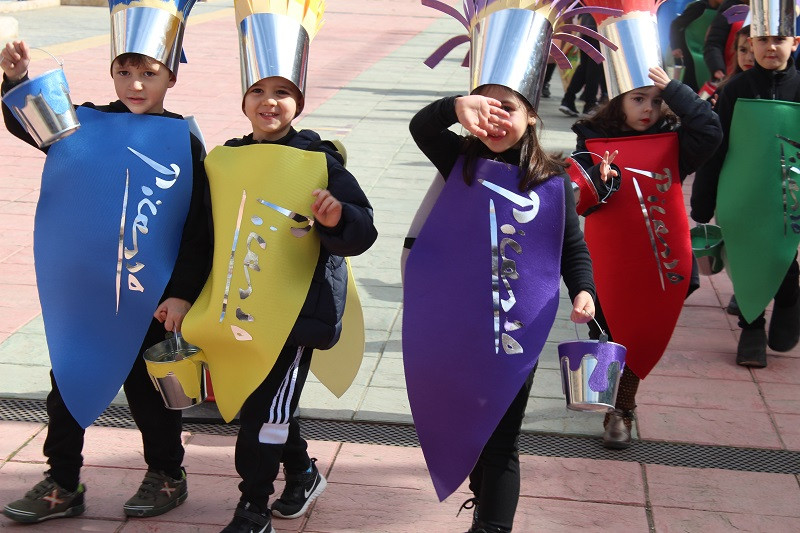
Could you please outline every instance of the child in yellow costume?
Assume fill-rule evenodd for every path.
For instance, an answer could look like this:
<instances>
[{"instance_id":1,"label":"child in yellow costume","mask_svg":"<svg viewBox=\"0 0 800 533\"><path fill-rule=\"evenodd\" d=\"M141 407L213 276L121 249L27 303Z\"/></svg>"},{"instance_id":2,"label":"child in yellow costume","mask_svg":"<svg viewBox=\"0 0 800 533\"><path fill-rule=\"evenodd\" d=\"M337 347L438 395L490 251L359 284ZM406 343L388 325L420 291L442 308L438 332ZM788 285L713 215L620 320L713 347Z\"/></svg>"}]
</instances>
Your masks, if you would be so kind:
<instances>
[{"instance_id":1,"label":"child in yellow costume","mask_svg":"<svg viewBox=\"0 0 800 533\"><path fill-rule=\"evenodd\" d=\"M282 2L284 10L276 13L274 3L235 2L242 61L243 111L252 124L252 133L229 141L211 151L206 160L214 212L215 260L209 280L196 306L208 310L188 315L183 327L186 339L202 348L209 361L217 402L223 417L229 420L241 406L235 458L241 496L232 521L223 532L272 531L272 512L286 519L301 515L325 487L325 480L309 457L293 416L308 372L313 349L330 348L339 338L346 294L347 272L344 256L363 254L377 238L370 204L355 178L345 169L337 148L310 130L296 131L291 123L303 109L308 43L318 28L322 10L321 2ZM286 465L287 488L270 511L269 501L282 460Z\"/></svg>"}]
</instances>

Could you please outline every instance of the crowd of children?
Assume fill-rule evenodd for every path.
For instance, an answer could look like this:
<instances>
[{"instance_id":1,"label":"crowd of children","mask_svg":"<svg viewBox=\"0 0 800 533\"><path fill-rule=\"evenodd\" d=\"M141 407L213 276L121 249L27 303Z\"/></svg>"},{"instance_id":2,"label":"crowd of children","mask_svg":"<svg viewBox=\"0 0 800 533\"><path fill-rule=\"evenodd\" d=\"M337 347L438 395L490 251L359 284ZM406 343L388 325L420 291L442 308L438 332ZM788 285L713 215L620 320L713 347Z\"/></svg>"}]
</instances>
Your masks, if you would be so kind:
<instances>
[{"instance_id":1,"label":"crowd of children","mask_svg":"<svg viewBox=\"0 0 800 533\"><path fill-rule=\"evenodd\" d=\"M606 334L629 349L614 408L605 415L603 445L611 449L630 447L638 386L664 354L686 297L700 285L681 186L693 172L690 219L706 224L716 217L725 237L741 329L736 364L766 367L768 350L788 352L800 341L800 204L793 198L799 186L785 160L798 154L800 139L792 138L800 95L800 79L792 57L800 41L795 35L794 3L784 0L752 1L749 22L731 38L735 68L691 69L686 84L669 77L658 54L655 9L622 0L579 12L596 20L581 46L583 61L595 61L602 50L609 99L573 125L577 149L566 159L547 154L539 142L538 101L553 69L547 66L558 16L529 9L505 9L501 3L467 11L472 64L468 94L442 98L421 109L410 122L412 138L446 182L409 255L404 280L404 361L410 406L437 494L444 500L468 478L472 496L462 507L474 509L470 533L510 533L520 493L519 436L540 353L555 318L561 277L570 295L572 322L587 323L594 340ZM207 352L212 375L221 377L217 395L241 414L234 459L241 497L225 533L274 532L272 519L301 517L327 484L308 451L295 416L314 350L333 347L341 334L348 273L345 257L364 253L378 239L370 203L337 147L310 130L296 131L292 124L305 105L308 45L319 26L323 3L305 3L302 17L235 0L242 67L242 110L253 130L208 152L181 117L164 109L166 92L176 84L184 25L193 1L155 6L112 2L112 79L118 101L75 106L81 129L51 146L41 147L6 104L2 111L8 132L47 153L34 237L38 281L51 360L45 478L2 511L12 520L28 523L83 514L88 490L80 479L84 433L122 385L142 439L147 470L139 490L122 506L126 516L153 517L179 506L188 497L180 411L168 410L150 380L141 353L181 330ZM675 57L699 56L695 20L710 21L718 0L693 2L675 23ZM15 40L0 51L3 95L28 81L29 47ZM127 335L111 367L100 376L98 358L74 347L99 328ZM98 200L113 207L81 212L93 229L75 243L75 226L55 222L66 211ZM152 171L158 172L159 202L150 208L163 228L152 233L128 193L152 196ZM88 322L71 312L76 292L90 299L99 316ZM259 250L285 254L288 274L259 263ZM723 82L709 102L696 93L706 75ZM70 253L59 256L59 270L45 267L56 242ZM270 502L281 463L287 480L282 495ZM758 175L748 172L753 149L764 154ZM511 37L514 27L520 31L514 52L495 44ZM225 371L233 368L248 379L232 384ZM127 9L152 10L156 16L126 16ZM276 299L269 283L292 287ZM641 301L658 302L647 316L639 311ZM279 52L291 61L260 61ZM88 378L105 382L95 390L85 386ZM643 40L623 38L632 26ZM764 309L775 300L768 328ZM453 239L454 227L472 238ZM146 284L133 276L146 269Z\"/></svg>"}]
</instances>

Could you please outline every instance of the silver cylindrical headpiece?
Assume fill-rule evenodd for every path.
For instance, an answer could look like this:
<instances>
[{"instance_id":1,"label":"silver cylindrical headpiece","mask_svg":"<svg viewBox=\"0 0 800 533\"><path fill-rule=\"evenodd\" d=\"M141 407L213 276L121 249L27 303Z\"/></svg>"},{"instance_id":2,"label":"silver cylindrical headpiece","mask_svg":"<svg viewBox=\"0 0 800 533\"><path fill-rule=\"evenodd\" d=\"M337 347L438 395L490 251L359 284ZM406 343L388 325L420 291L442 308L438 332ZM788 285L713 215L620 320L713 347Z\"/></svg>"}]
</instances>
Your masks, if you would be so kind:
<instances>
[{"instance_id":1,"label":"silver cylindrical headpiece","mask_svg":"<svg viewBox=\"0 0 800 533\"><path fill-rule=\"evenodd\" d=\"M598 32L618 46L618 50L613 51L601 41L601 51L607 60L603 64L609 98L613 98L636 88L655 85L649 78L649 68L663 66L659 42L657 20L654 13L639 11L626 14L620 17L610 17L602 21L598 26Z\"/></svg>"},{"instance_id":2,"label":"silver cylindrical headpiece","mask_svg":"<svg viewBox=\"0 0 800 533\"><path fill-rule=\"evenodd\" d=\"M295 84L303 96L305 92L310 38L307 32L299 22L289 16L271 13L254 13L244 18L239 25L242 90L243 94L255 83L262 79L273 76L280 76Z\"/></svg>"},{"instance_id":3,"label":"silver cylindrical headpiece","mask_svg":"<svg viewBox=\"0 0 800 533\"><path fill-rule=\"evenodd\" d=\"M117 57L125 53L139 53L155 59L167 66L173 74L177 75L178 67L180 62L184 29L184 22L177 16L165 10L148 7L133 7L113 12L111 16L111 47L112 61Z\"/></svg>"},{"instance_id":4,"label":"silver cylindrical headpiece","mask_svg":"<svg viewBox=\"0 0 800 533\"><path fill-rule=\"evenodd\" d=\"M750 0L750 16L751 20L750 33L751 37L772 36L782 36L795 37L795 0Z\"/></svg>"},{"instance_id":5,"label":"silver cylindrical headpiece","mask_svg":"<svg viewBox=\"0 0 800 533\"><path fill-rule=\"evenodd\" d=\"M470 74L470 90L489 84L503 85L519 93L537 110L539 103L553 31L552 25L546 17L534 11L526 9L505 9L492 13L477 21L472 31Z\"/></svg>"}]
</instances>

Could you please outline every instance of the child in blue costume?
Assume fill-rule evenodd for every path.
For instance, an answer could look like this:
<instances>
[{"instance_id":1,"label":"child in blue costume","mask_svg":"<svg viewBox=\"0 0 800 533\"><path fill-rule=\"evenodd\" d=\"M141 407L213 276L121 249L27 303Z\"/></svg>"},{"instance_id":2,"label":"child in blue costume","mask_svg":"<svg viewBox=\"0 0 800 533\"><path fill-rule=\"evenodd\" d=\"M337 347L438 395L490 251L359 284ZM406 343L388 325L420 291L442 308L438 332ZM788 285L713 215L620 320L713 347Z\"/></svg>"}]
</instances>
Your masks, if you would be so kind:
<instances>
[{"instance_id":1,"label":"child in blue costume","mask_svg":"<svg viewBox=\"0 0 800 533\"><path fill-rule=\"evenodd\" d=\"M183 318L199 293L207 277L211 256L208 206L206 200L208 184L201 158L202 142L191 136L191 157L193 165L191 196L177 260L170 278L132 368L123 386L133 418L142 435L145 461L148 469L137 493L124 504L123 511L130 516L154 516L162 514L182 503L188 496L185 470L181 466L184 454L181 438L181 412L168 409L150 380L141 352L164 339L168 332L180 331ZM4 514L16 522L37 522L53 518L77 516L84 512L86 487L80 480L84 431L67 408L51 371L52 389L47 398L48 428L44 449L49 468L42 480L22 498L5 506ZM118 100L107 105L83 104L79 106L110 114L124 113L143 114L181 120L181 116L164 110L164 96L176 81L176 75L163 63L150 56L137 53L122 53L111 64L111 74ZM8 43L2 51L0 65L4 72L2 88L3 94L26 80L30 56L28 46L22 41ZM3 106L4 121L9 133L36 147L34 140L22 127L7 107Z\"/></svg>"}]
</instances>

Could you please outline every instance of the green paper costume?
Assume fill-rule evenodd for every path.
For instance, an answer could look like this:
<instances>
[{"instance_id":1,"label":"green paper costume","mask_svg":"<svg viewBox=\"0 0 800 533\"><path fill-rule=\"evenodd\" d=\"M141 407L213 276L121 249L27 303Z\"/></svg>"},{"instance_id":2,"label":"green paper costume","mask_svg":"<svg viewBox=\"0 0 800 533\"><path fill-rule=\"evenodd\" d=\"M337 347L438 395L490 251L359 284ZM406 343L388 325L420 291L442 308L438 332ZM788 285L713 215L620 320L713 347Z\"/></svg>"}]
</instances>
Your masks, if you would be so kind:
<instances>
[{"instance_id":1,"label":"green paper costume","mask_svg":"<svg viewBox=\"0 0 800 533\"><path fill-rule=\"evenodd\" d=\"M686 28L684 34L687 47L690 52L694 66L694 69L697 87L702 87L705 82L711 79L711 75L704 60L703 53L705 38L712 20L717 13L716 9L705 9L702 15L690 23Z\"/></svg>"},{"instance_id":2,"label":"green paper costume","mask_svg":"<svg viewBox=\"0 0 800 533\"><path fill-rule=\"evenodd\" d=\"M718 189L716 218L722 229L730 274L739 306L744 317L749 322L754 321L774 297L796 253L800 239L800 193L797 188L800 172L800 104L786 101L739 99L734 108L728 152L720 174Z\"/></svg>"}]
</instances>

